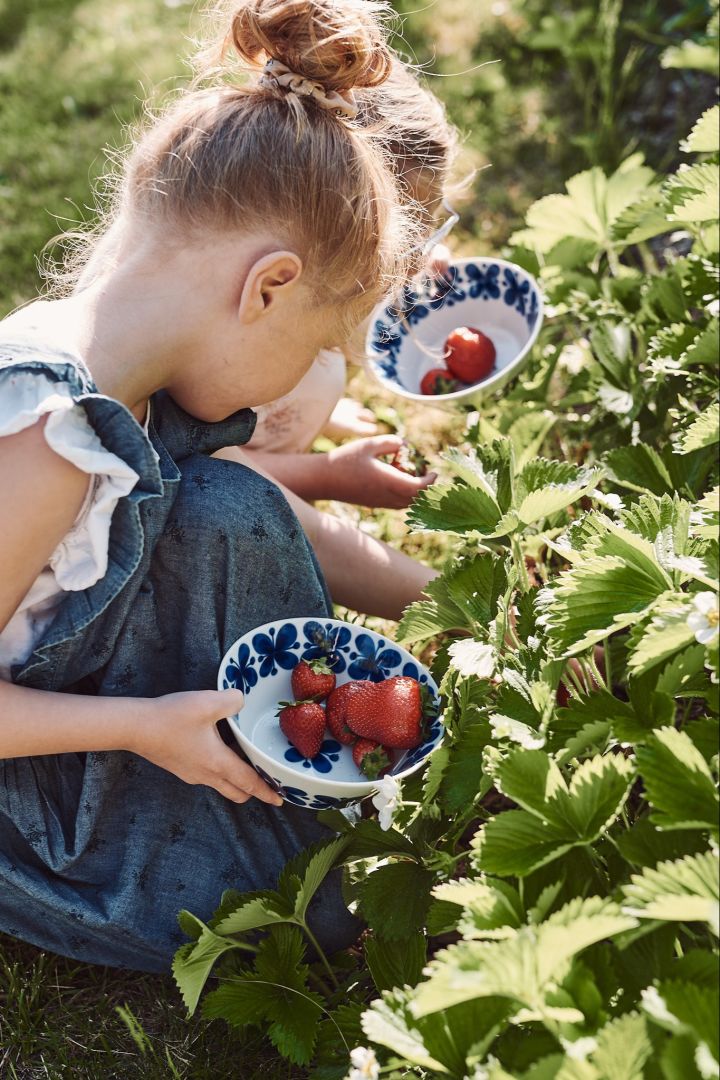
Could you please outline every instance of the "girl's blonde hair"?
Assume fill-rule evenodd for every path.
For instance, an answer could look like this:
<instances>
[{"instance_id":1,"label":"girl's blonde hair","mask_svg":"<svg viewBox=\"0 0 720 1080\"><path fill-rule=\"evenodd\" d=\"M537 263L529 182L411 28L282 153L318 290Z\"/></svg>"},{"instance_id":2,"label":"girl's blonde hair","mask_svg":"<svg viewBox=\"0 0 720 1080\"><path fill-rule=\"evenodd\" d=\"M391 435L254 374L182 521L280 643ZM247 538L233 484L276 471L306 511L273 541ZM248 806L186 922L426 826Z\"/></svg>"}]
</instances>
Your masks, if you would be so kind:
<instances>
[{"instance_id":1,"label":"girl's blonde hair","mask_svg":"<svg viewBox=\"0 0 720 1080\"><path fill-rule=\"evenodd\" d=\"M355 323L404 276L419 225L398 188L379 134L322 107L313 98L291 93L267 79L242 85L222 83L186 91L139 134L124 161L112 210L77 279L77 288L88 284L118 251L125 221L139 218L168 227L170 238L216 229L265 229L301 256L318 303L344 304L348 323ZM330 91L371 95L389 76L394 63L383 30L388 5L372 0L232 0L215 13L225 21L213 59L259 69L271 57ZM206 81L218 71L206 63L202 74Z\"/></svg>"}]
</instances>

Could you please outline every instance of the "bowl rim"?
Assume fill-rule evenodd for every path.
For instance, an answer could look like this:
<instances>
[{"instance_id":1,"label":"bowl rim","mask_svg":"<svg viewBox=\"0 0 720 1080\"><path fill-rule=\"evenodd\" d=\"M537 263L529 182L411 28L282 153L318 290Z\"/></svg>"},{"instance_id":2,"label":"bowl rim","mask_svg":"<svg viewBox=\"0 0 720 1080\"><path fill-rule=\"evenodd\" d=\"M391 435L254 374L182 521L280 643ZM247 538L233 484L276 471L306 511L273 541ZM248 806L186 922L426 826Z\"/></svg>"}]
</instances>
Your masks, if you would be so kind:
<instances>
[{"instance_id":1,"label":"bowl rim","mask_svg":"<svg viewBox=\"0 0 720 1080\"><path fill-rule=\"evenodd\" d=\"M269 628L282 625L315 621L340 627L345 626L387 641L389 637L369 628L330 617L305 616L273 620L259 625L237 638L225 652L218 668L217 689L222 690L222 673L235 648L250 635L264 632ZM278 767L288 771L300 781L306 777L271 756L256 746L240 728L238 721L242 711L226 718L242 747L259 757L261 766L266 763L272 768ZM328 794L332 794L332 789L350 787L353 791L345 795L338 795L336 790L336 797L349 798L354 795L367 794L377 788L383 777L376 780L334 780L320 776L307 776L321 789L326 788ZM416 770L441 745L445 730L442 712L439 717L442 728L442 736L425 756L401 772L389 774L394 779L399 781ZM441 693L429 669L397 642L391 642L392 646L401 651L430 681L439 699Z\"/></svg>"},{"instance_id":2,"label":"bowl rim","mask_svg":"<svg viewBox=\"0 0 720 1080\"><path fill-rule=\"evenodd\" d=\"M377 360L382 354L371 347L370 341L376 323L391 302L388 298L378 303L371 313L365 340L365 354L366 366L373 377L392 392L406 399L430 405L434 402L461 402L480 393L490 392L496 384L502 385L535 344L544 320L544 297L536 277L520 265L505 259L488 256L456 258L450 262L450 266L463 267L469 263L478 264L491 263L521 271L535 287L538 297L538 311L536 320L527 342L515 358L506 366L487 379L450 393L431 395L425 395L407 390L379 371Z\"/></svg>"}]
</instances>

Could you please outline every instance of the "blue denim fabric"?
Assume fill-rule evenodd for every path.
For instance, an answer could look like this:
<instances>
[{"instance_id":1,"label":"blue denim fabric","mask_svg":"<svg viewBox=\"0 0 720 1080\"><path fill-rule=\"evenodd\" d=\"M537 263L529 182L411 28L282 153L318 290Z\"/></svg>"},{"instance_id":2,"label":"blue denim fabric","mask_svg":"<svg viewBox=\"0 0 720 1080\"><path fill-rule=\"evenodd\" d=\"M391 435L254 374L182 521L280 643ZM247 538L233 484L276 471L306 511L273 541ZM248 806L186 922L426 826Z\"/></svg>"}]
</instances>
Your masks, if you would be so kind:
<instances>
[{"instance_id":1,"label":"blue denim fabric","mask_svg":"<svg viewBox=\"0 0 720 1080\"><path fill-rule=\"evenodd\" d=\"M69 383L105 446L129 463L141 476L135 490L118 504L112 520L108 574L85 592L66 594L58 614L26 663L12 672L15 683L40 689L99 695L154 696L174 691L214 688L220 658L236 638L269 619L330 615L330 600L312 550L294 514L277 487L248 468L207 456L222 446L247 442L254 428L255 414L245 409L219 424L198 423L162 393L153 396L149 439L125 406L99 394L76 359L14 344L0 348L0 365L44 372ZM309 811L289 806L276 809L254 800L239 807L205 786L190 786L132 753L116 752L41 756L0 761L0 929L35 944L84 961L151 971L166 971L182 936L175 917L182 907L208 918L225 888L252 890L274 886L285 862L307 844L331 835ZM322 945L331 952L356 939L360 924L346 911L337 873L328 879L311 907L311 923Z\"/></svg>"}]
</instances>

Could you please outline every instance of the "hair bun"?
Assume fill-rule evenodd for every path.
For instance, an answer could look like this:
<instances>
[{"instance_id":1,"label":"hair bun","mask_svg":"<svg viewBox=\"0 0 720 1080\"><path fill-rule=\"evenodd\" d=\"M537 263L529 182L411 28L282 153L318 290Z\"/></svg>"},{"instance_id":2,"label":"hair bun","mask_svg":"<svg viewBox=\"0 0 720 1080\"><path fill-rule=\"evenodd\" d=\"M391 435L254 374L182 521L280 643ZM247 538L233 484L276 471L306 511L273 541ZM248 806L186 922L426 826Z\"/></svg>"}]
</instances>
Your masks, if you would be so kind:
<instances>
[{"instance_id":1,"label":"hair bun","mask_svg":"<svg viewBox=\"0 0 720 1080\"><path fill-rule=\"evenodd\" d=\"M331 90L344 91L381 84L387 77L391 67L391 53L386 40L384 25L389 9L387 3L376 0L244 0L231 5L232 21L224 41L223 52L234 49L243 60L256 64L271 58L279 60L294 72Z\"/></svg>"}]
</instances>

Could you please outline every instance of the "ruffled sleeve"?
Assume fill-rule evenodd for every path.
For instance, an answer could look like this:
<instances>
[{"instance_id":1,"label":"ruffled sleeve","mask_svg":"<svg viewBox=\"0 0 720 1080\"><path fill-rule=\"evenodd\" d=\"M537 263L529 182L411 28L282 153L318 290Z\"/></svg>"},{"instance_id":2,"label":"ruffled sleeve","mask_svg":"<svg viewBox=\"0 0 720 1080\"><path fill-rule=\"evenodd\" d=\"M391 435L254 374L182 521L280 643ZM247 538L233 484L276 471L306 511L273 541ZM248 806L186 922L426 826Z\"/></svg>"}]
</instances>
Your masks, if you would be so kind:
<instances>
[{"instance_id":1,"label":"ruffled sleeve","mask_svg":"<svg viewBox=\"0 0 720 1080\"><path fill-rule=\"evenodd\" d=\"M49 564L61 589L68 591L83 591L104 576L107 570L110 527L113 513L118 501L132 491L139 479L138 473L119 457L106 449L89 422L84 408L73 400L70 386L38 372L10 368L0 372L0 436L18 433L47 416L44 432L47 444L58 454L89 475L90 479L87 495L73 527L51 555Z\"/></svg>"}]
</instances>

